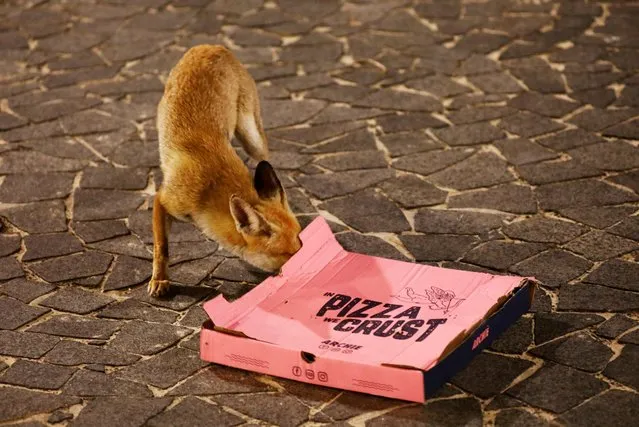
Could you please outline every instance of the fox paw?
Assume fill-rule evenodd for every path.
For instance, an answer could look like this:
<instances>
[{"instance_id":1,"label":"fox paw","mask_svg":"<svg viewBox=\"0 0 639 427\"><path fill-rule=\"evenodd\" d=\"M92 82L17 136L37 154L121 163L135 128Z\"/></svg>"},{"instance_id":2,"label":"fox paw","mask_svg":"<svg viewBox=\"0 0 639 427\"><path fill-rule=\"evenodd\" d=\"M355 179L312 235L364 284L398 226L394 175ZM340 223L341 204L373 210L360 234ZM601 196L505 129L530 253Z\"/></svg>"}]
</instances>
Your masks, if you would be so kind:
<instances>
[{"instance_id":1,"label":"fox paw","mask_svg":"<svg viewBox=\"0 0 639 427\"><path fill-rule=\"evenodd\" d=\"M156 297L162 296L168 291L169 287L169 280L163 280L151 279L148 284L148 291L149 295Z\"/></svg>"}]
</instances>

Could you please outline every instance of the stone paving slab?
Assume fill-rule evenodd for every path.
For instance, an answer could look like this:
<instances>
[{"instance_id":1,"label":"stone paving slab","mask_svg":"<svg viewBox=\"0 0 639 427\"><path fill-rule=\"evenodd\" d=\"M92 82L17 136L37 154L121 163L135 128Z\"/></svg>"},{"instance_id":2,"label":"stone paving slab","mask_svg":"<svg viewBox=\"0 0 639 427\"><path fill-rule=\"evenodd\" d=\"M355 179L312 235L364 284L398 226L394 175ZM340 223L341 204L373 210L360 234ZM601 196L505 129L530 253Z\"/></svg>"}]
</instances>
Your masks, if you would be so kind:
<instances>
[{"instance_id":1,"label":"stone paving slab","mask_svg":"<svg viewBox=\"0 0 639 427\"><path fill-rule=\"evenodd\" d=\"M28 426L148 426L245 425L455 426L634 425L639 417L639 6L632 1L537 0L5 0L0 10L0 424ZM466 270L535 275L543 282L531 310L424 405L317 387L202 363L198 357L198 329L205 316L200 305L218 292L235 299L264 279L185 224L175 224L171 235L173 296L163 300L149 298L144 288L151 272L151 200L162 179L159 169L155 113L168 72L189 46L221 42L238 54L258 83L273 160L303 226L321 213L328 217L339 241L349 250Z\"/></svg>"}]
</instances>

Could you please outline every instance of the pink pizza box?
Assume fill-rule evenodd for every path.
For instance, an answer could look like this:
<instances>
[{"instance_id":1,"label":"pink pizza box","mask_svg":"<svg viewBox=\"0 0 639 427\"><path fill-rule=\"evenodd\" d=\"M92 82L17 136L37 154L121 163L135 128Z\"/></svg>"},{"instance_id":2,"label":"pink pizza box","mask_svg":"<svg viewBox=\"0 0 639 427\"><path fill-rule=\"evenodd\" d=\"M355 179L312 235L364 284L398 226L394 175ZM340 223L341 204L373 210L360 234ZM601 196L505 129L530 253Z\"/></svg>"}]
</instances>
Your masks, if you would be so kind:
<instances>
[{"instance_id":1,"label":"pink pizza box","mask_svg":"<svg viewBox=\"0 0 639 427\"><path fill-rule=\"evenodd\" d=\"M265 374L326 386L417 402L421 403L530 308L536 282L531 278L503 276L441 268L348 252L341 247L323 217L318 217L301 232L302 248L283 267L279 275L270 277L236 301L228 302L221 294L203 305L210 319L201 328L200 356L203 360Z\"/></svg>"}]
</instances>

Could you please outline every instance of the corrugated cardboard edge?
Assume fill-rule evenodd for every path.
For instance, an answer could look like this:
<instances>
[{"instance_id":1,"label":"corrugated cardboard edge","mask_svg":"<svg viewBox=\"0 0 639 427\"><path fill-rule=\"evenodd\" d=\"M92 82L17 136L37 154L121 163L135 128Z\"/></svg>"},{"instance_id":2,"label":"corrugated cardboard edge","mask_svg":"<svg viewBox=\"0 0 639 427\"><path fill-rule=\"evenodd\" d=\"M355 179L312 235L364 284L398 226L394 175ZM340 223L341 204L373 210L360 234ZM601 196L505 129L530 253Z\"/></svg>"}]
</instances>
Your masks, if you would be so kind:
<instances>
[{"instance_id":1,"label":"corrugated cardboard edge","mask_svg":"<svg viewBox=\"0 0 639 427\"><path fill-rule=\"evenodd\" d=\"M470 363L475 356L486 348L518 319L523 315L528 312L533 300L535 289L538 283L534 278L524 278L519 288L514 290L502 306L498 307L489 315L470 333L454 347L453 345L448 346L448 351L440 358L439 362L424 372L424 393L426 397L430 396L442 385Z\"/></svg>"},{"instance_id":2,"label":"corrugated cardboard edge","mask_svg":"<svg viewBox=\"0 0 639 427\"><path fill-rule=\"evenodd\" d=\"M479 321L471 327L454 338L444 350L438 359L439 362L444 359L477 331L485 321L493 317L496 312L500 311L511 298L524 287L528 284L529 290L529 300L531 304L534 297L535 287L535 278L523 278L519 285L508 295L502 296L497 302L484 316L481 321Z\"/></svg>"},{"instance_id":3,"label":"corrugated cardboard edge","mask_svg":"<svg viewBox=\"0 0 639 427\"><path fill-rule=\"evenodd\" d=\"M215 331L239 337L250 339L255 339L243 333L243 332L218 326L216 326L210 319L206 321L205 321L203 326L203 328L205 324L209 329L215 330ZM260 341L259 338L258 341Z\"/></svg>"}]
</instances>

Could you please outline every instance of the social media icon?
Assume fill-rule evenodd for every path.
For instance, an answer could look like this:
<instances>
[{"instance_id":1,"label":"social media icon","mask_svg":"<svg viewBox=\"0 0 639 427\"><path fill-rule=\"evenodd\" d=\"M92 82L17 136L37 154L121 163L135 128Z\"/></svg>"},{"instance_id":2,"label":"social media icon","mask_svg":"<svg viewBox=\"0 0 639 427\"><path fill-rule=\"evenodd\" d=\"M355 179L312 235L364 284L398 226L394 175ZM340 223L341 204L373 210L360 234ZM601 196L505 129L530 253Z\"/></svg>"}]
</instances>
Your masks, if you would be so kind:
<instances>
[{"instance_id":1,"label":"social media icon","mask_svg":"<svg viewBox=\"0 0 639 427\"><path fill-rule=\"evenodd\" d=\"M302 375L302 370L299 366L295 366L292 368L292 372L294 376L298 376L298 377Z\"/></svg>"},{"instance_id":2,"label":"social media icon","mask_svg":"<svg viewBox=\"0 0 639 427\"><path fill-rule=\"evenodd\" d=\"M328 374L325 372L320 371L319 373L318 371L318 377L319 381L323 382L327 382L328 380Z\"/></svg>"},{"instance_id":3,"label":"social media icon","mask_svg":"<svg viewBox=\"0 0 639 427\"><path fill-rule=\"evenodd\" d=\"M305 372L307 378L311 380L313 380L315 377L315 372L313 370L307 369Z\"/></svg>"}]
</instances>

